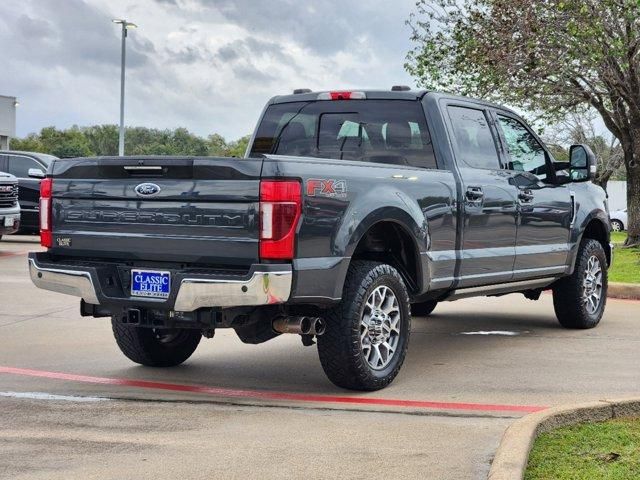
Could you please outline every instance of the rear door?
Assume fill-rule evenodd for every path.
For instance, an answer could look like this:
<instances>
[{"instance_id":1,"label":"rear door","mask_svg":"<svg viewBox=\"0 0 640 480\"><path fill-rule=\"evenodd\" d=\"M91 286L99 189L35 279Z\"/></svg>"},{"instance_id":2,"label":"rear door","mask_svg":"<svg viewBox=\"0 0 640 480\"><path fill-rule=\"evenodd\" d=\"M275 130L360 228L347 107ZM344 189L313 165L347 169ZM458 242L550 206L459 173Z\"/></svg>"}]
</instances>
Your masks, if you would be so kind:
<instances>
[{"instance_id":1,"label":"rear door","mask_svg":"<svg viewBox=\"0 0 640 480\"><path fill-rule=\"evenodd\" d=\"M517 205L517 188L509 182L511 176L502 169L498 150L497 133L491 122L491 115L483 106L470 103L447 103L446 108L446 115L456 161L462 184L462 202L463 218L460 268L458 274L460 287L477 286L504 282L512 279L515 256Z\"/></svg>"},{"instance_id":2,"label":"rear door","mask_svg":"<svg viewBox=\"0 0 640 480\"><path fill-rule=\"evenodd\" d=\"M516 245L516 258L514 273L516 279L556 274L565 272L569 251L569 237L573 215L574 201L569 186L556 183L554 169L550 168L553 160L543 144L524 122L509 112L495 111L497 125L507 150L508 160L505 166L518 190L518 206L519 216Z\"/></svg>"}]
</instances>

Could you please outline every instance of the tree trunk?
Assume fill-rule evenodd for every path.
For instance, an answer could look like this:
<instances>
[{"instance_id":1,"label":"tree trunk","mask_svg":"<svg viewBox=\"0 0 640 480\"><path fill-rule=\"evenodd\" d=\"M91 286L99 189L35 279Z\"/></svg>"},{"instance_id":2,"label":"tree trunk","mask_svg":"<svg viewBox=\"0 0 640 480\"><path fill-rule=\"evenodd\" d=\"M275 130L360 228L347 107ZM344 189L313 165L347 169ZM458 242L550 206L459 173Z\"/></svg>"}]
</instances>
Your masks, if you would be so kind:
<instances>
[{"instance_id":1,"label":"tree trunk","mask_svg":"<svg viewBox=\"0 0 640 480\"><path fill-rule=\"evenodd\" d=\"M627 181L628 235L625 245L629 246L634 245L640 245L640 129L634 129L632 133L633 143L633 147L631 155L625 154L625 161L627 176Z\"/></svg>"}]
</instances>

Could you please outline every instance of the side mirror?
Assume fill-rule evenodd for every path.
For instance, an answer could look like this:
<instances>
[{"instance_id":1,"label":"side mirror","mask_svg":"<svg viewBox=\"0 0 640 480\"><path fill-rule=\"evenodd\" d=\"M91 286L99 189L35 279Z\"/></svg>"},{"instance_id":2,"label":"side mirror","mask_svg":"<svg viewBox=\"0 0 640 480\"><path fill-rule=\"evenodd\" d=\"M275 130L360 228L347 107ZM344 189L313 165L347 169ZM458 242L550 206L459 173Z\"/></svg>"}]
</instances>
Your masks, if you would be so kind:
<instances>
[{"instance_id":1,"label":"side mirror","mask_svg":"<svg viewBox=\"0 0 640 480\"><path fill-rule=\"evenodd\" d=\"M597 171L597 158L590 148L590 147L584 144L578 144L570 146L570 177L572 181L588 181L593 179Z\"/></svg>"},{"instance_id":2,"label":"side mirror","mask_svg":"<svg viewBox=\"0 0 640 480\"><path fill-rule=\"evenodd\" d=\"M41 170L37 168L30 168L28 171L28 177L31 178L41 179L45 178L45 173Z\"/></svg>"}]
</instances>

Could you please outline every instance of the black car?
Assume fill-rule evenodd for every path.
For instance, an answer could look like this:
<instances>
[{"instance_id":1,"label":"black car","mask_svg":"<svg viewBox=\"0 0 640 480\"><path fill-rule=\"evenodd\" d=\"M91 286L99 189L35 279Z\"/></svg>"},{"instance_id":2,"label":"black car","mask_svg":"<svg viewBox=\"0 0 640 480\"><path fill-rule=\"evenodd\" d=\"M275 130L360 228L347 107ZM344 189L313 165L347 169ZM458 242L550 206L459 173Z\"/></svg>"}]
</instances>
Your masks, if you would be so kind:
<instances>
[{"instance_id":1,"label":"black car","mask_svg":"<svg viewBox=\"0 0 640 480\"><path fill-rule=\"evenodd\" d=\"M40 179L44 177L50 163L58 157L46 154L34 152L12 151L0 151L0 171L7 172L18 178L19 186L19 201L21 209L21 232L37 234L39 230L39 197Z\"/></svg>"}]
</instances>

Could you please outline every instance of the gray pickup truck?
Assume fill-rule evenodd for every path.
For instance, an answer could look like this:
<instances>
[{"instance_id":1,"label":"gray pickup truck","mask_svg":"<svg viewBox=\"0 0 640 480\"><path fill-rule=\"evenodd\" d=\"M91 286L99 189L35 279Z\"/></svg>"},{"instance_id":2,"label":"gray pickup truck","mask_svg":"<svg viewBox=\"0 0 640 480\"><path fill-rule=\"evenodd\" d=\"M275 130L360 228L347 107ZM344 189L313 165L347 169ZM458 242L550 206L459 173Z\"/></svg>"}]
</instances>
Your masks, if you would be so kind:
<instances>
[{"instance_id":1,"label":"gray pickup truck","mask_svg":"<svg viewBox=\"0 0 640 480\"><path fill-rule=\"evenodd\" d=\"M21 215L20 212L20 206L18 200L18 179L9 173L0 172L0 240L5 235L11 234L17 232L20 226Z\"/></svg>"},{"instance_id":2,"label":"gray pickup truck","mask_svg":"<svg viewBox=\"0 0 640 480\"><path fill-rule=\"evenodd\" d=\"M606 192L591 182L597 161L586 145L572 145L569 162L558 162L531 128L511 110L478 100L396 87L389 91L297 92L269 100L243 158L183 157L108 157L53 160L41 185L41 241L48 251L29 254L30 276L38 287L81 297L81 315L111 318L113 333L122 352L135 363L159 367L176 366L190 357L203 337L212 338L217 328L233 328L243 342L258 344L282 334L300 334L304 346L316 343L321 363L330 380L342 388L376 390L390 384L402 366L409 342L411 315L426 316L441 302L476 296L495 296L518 292L535 301L544 290L552 290L555 312L562 327L595 328L604 314L607 290L607 271L612 259Z\"/></svg>"}]
</instances>

